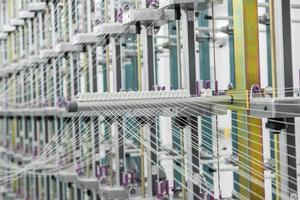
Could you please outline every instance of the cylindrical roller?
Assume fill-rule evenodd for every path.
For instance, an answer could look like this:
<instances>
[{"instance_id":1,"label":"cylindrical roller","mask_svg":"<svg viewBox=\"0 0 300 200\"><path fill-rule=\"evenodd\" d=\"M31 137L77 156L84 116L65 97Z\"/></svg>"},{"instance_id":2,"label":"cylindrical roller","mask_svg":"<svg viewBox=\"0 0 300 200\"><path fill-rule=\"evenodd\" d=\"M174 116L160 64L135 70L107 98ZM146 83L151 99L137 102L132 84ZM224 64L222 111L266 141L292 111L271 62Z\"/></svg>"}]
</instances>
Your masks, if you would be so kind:
<instances>
[{"instance_id":1,"label":"cylindrical roller","mask_svg":"<svg viewBox=\"0 0 300 200\"><path fill-rule=\"evenodd\" d=\"M66 107L66 111L70 113L78 112L79 111L78 107L78 103L75 101L71 101L67 103Z\"/></svg>"},{"instance_id":2,"label":"cylindrical roller","mask_svg":"<svg viewBox=\"0 0 300 200\"><path fill-rule=\"evenodd\" d=\"M190 106L194 106L206 104L205 108L206 107L211 107L216 104L221 105L228 105L233 103L233 100L231 96L216 96L212 97L197 97L165 99L157 99L125 100L100 101L88 102L72 101L67 103L66 110L67 112L96 111L118 111L143 109L160 108L171 108L173 107L177 109L185 109Z\"/></svg>"}]
</instances>

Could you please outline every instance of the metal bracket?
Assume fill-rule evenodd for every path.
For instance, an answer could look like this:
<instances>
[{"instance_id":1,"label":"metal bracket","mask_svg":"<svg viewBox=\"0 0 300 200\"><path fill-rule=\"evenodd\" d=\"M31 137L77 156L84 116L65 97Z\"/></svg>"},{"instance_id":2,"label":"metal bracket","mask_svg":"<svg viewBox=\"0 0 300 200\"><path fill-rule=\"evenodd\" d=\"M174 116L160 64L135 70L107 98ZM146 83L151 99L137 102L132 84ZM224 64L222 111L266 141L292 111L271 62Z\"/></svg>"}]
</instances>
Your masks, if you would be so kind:
<instances>
[{"instance_id":1,"label":"metal bracket","mask_svg":"<svg viewBox=\"0 0 300 200\"><path fill-rule=\"evenodd\" d=\"M132 33L132 34L136 33L135 27L127 24L115 23L106 23L102 24L101 23L98 27L97 25L97 30L96 35L99 37L107 36L108 35L111 37L120 37L124 34L128 33L128 34Z\"/></svg>"},{"instance_id":2,"label":"metal bracket","mask_svg":"<svg viewBox=\"0 0 300 200\"><path fill-rule=\"evenodd\" d=\"M44 2L30 2L32 3L28 3L27 8L29 11L32 11L36 12L41 11L45 11L46 9L46 3Z\"/></svg>"},{"instance_id":3,"label":"metal bracket","mask_svg":"<svg viewBox=\"0 0 300 200\"><path fill-rule=\"evenodd\" d=\"M16 18L14 18L10 20L10 24L14 26L23 26L25 23L24 19Z\"/></svg>"},{"instance_id":4,"label":"metal bracket","mask_svg":"<svg viewBox=\"0 0 300 200\"><path fill-rule=\"evenodd\" d=\"M0 32L0 40L6 40L8 36L8 34L3 32Z\"/></svg>"},{"instance_id":5,"label":"metal bracket","mask_svg":"<svg viewBox=\"0 0 300 200\"><path fill-rule=\"evenodd\" d=\"M19 18L22 19L31 19L35 17L34 13L32 12L30 12L26 10L23 10L19 11Z\"/></svg>"},{"instance_id":6,"label":"metal bracket","mask_svg":"<svg viewBox=\"0 0 300 200\"><path fill-rule=\"evenodd\" d=\"M58 44L55 47L55 51L58 53L76 52L78 49L79 51L79 47L71 43L66 42L62 42Z\"/></svg>"},{"instance_id":7,"label":"metal bracket","mask_svg":"<svg viewBox=\"0 0 300 200\"><path fill-rule=\"evenodd\" d=\"M170 21L175 20L175 16L174 11L165 9L152 9L149 8L145 9L132 9L124 13L123 18L123 22L126 24L134 24L137 22L141 22L142 25L149 25L160 26L168 23L168 21ZM154 24L152 23L155 22Z\"/></svg>"},{"instance_id":8,"label":"metal bracket","mask_svg":"<svg viewBox=\"0 0 300 200\"><path fill-rule=\"evenodd\" d=\"M224 3L223 2L223 0L160 0L160 2L159 4L161 8L170 8L174 9L174 8L176 4L180 4L182 8L184 8L196 10L203 10L208 8L211 7L212 3L216 4L215 5Z\"/></svg>"},{"instance_id":9,"label":"metal bracket","mask_svg":"<svg viewBox=\"0 0 300 200\"><path fill-rule=\"evenodd\" d=\"M54 49L44 49L40 51L41 58L56 58L60 56L59 52L58 54Z\"/></svg>"},{"instance_id":10,"label":"metal bracket","mask_svg":"<svg viewBox=\"0 0 300 200\"><path fill-rule=\"evenodd\" d=\"M118 199L123 200L128 199L129 195L129 190L125 189L122 187L114 187L104 186L100 186L99 193L100 197L104 199ZM135 188L137 192L138 194L140 190Z\"/></svg>"},{"instance_id":11,"label":"metal bracket","mask_svg":"<svg viewBox=\"0 0 300 200\"><path fill-rule=\"evenodd\" d=\"M255 98L251 99L250 104L250 111L251 115L263 118L280 118L299 117L300 115L300 97L286 97L284 98Z\"/></svg>"},{"instance_id":12,"label":"metal bracket","mask_svg":"<svg viewBox=\"0 0 300 200\"><path fill-rule=\"evenodd\" d=\"M83 189L94 190L98 190L99 188L99 184L100 186L99 180L98 180L94 178L85 178L79 177L77 181L77 184L79 188Z\"/></svg>"},{"instance_id":13,"label":"metal bracket","mask_svg":"<svg viewBox=\"0 0 300 200\"><path fill-rule=\"evenodd\" d=\"M73 183L77 182L78 178L77 174L76 173L64 172L60 172L58 175L59 180L65 183Z\"/></svg>"},{"instance_id":14,"label":"metal bracket","mask_svg":"<svg viewBox=\"0 0 300 200\"><path fill-rule=\"evenodd\" d=\"M95 34L93 33L82 33L74 35L73 39L73 43L74 45L89 44L95 44L97 42L97 38Z\"/></svg>"},{"instance_id":15,"label":"metal bracket","mask_svg":"<svg viewBox=\"0 0 300 200\"><path fill-rule=\"evenodd\" d=\"M250 109L249 98L249 90L228 90L227 93L227 95L231 96L233 100L234 101L232 106L230 106L229 104L228 109L233 110L241 110L239 109L245 110L245 107L248 111Z\"/></svg>"},{"instance_id":16,"label":"metal bracket","mask_svg":"<svg viewBox=\"0 0 300 200\"><path fill-rule=\"evenodd\" d=\"M7 33L13 32L16 31L16 27L8 24L4 24L4 26L3 24L1 28L2 32Z\"/></svg>"}]
</instances>

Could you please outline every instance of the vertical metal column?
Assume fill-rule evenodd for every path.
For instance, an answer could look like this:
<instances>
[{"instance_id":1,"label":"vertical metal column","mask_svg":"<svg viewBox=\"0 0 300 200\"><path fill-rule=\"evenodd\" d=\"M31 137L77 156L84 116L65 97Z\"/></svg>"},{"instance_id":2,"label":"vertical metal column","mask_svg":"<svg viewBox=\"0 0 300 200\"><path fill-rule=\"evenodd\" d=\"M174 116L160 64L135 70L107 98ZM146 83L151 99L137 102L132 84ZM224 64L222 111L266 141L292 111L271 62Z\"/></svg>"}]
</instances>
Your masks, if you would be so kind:
<instances>
[{"instance_id":1,"label":"vertical metal column","mask_svg":"<svg viewBox=\"0 0 300 200\"><path fill-rule=\"evenodd\" d=\"M70 83L71 99L74 99L75 97L78 86L77 87L78 82L77 79L78 75L77 70L77 66L78 65L74 66L74 58L77 58L76 54L75 57L72 53L69 55L70 73ZM68 29L69 37L69 42L73 43L72 42L73 30L73 6L72 8L73 1L71 0L67 0L68 6L68 25L69 31ZM72 139L75 143L76 144L76 123L77 119L78 118L74 117L71 120L73 121L71 130L72 132ZM77 156L76 158L77 152L76 146L77 145L73 145L72 151L73 155L73 171L75 174L77 163ZM78 184L74 183L72 185L73 193L72 197L73 195L74 200L78 199L77 185Z\"/></svg>"},{"instance_id":2,"label":"vertical metal column","mask_svg":"<svg viewBox=\"0 0 300 200\"><path fill-rule=\"evenodd\" d=\"M284 0L274 1L270 1L271 23L271 39L273 40L273 44L272 49L274 49L273 54L274 59L273 63L276 67L276 77L274 77L277 83L277 95L280 97L293 97L293 65L292 60L291 29L291 5L290 0ZM295 118L285 118L286 126L286 130L282 131L279 137L279 140L282 145L279 147L281 152L280 159L282 164L280 167L281 172L281 176L287 176L288 180L287 181L282 178L281 181L282 188L281 195L284 198L297 198L297 170L296 151L295 122ZM286 189L288 183L288 194L285 193Z\"/></svg>"},{"instance_id":3,"label":"vertical metal column","mask_svg":"<svg viewBox=\"0 0 300 200\"><path fill-rule=\"evenodd\" d=\"M260 84L259 53L258 22L258 14L257 1L252 1L242 0L240 1L233 1L234 34L235 68L236 89L238 90L245 91L245 95L253 84ZM240 129L237 131L238 139L238 154L239 162L242 163L239 167L239 184L240 182L239 192L241 198L258 199L264 198L264 185L263 150L261 123L261 120L247 116L249 111L240 110L236 112L238 121L237 126ZM247 155L247 157L243 156L242 154Z\"/></svg>"},{"instance_id":4,"label":"vertical metal column","mask_svg":"<svg viewBox=\"0 0 300 200\"><path fill-rule=\"evenodd\" d=\"M121 51L120 38L110 38L111 49L112 53L113 81L113 91L117 91L118 92L122 90L123 89L122 80L122 62ZM113 124L118 135L118 141L119 141L116 145L116 152L118 152L115 157L116 161L116 184L117 186L121 186L122 182L122 174L124 171L124 162L125 164L124 155L124 148L123 127L122 129L123 120L124 119L120 118L115 122Z\"/></svg>"},{"instance_id":5,"label":"vertical metal column","mask_svg":"<svg viewBox=\"0 0 300 200\"><path fill-rule=\"evenodd\" d=\"M203 38L203 39L199 45L199 51L200 71L200 80L207 81L207 80L211 80L210 59L210 36L208 32L205 36L207 36L207 38ZM213 142L212 117L208 116L199 117L201 118L201 131L201 149L211 154L213 154ZM213 173L211 169L214 166L211 164L204 164L202 168L203 168L203 174L208 183L213 186L214 182ZM205 17L208 13L206 9L205 11L200 11L199 22L200 23L198 23L200 27L209 27L209 21L205 19Z\"/></svg>"},{"instance_id":6,"label":"vertical metal column","mask_svg":"<svg viewBox=\"0 0 300 200\"><path fill-rule=\"evenodd\" d=\"M143 26L141 32L141 37L143 44L143 85L143 90L152 90L154 85L155 78L154 77L154 41L153 37L154 33L153 30L153 26ZM156 195L155 191L156 183L158 177L159 171L157 167L158 163L157 152L157 139L156 122L152 119L145 125L144 129L148 131L150 136L148 139L150 142L151 149L147 148L147 157L152 159L147 161L147 183L148 197Z\"/></svg>"},{"instance_id":7,"label":"vertical metal column","mask_svg":"<svg viewBox=\"0 0 300 200\"><path fill-rule=\"evenodd\" d=\"M110 38L110 43L112 47L112 54L113 80L114 85L113 86L114 91L116 91L118 92L122 90L122 65L121 60L122 62L121 52L120 39L118 38Z\"/></svg>"},{"instance_id":8,"label":"vertical metal column","mask_svg":"<svg viewBox=\"0 0 300 200\"><path fill-rule=\"evenodd\" d=\"M88 55L88 63L89 83L89 91L90 93L98 91L97 90L97 86L98 85L94 84L98 82L94 80L96 79L93 77L97 75L93 72L95 72L96 64L93 60L93 56L96 51L96 49L90 45L88 43L87 47ZM91 129L92 155L92 178L96 178L96 156L95 158L96 152L96 147L95 143L96 139L95 138L96 134L95 129L95 125L98 119L95 117L90 117ZM87 31L89 34L92 30L91 7L91 0L87 0L87 11L86 9L87 15ZM96 191L92 191L93 196L92 194L94 200L96 200L97 196L97 192Z\"/></svg>"},{"instance_id":9,"label":"vertical metal column","mask_svg":"<svg viewBox=\"0 0 300 200\"><path fill-rule=\"evenodd\" d=\"M88 45L88 57L89 63L88 61L89 69L89 92L95 92L94 85L94 65L95 63L93 61L93 52L95 52L95 49L90 45ZM95 178L96 174L96 160L95 153L96 155L95 143L96 139L95 138L95 121L97 121L97 118L93 117L90 117L91 129L92 152L92 178ZM95 200L97 195L96 196L96 191L93 191L93 199Z\"/></svg>"},{"instance_id":10,"label":"vertical metal column","mask_svg":"<svg viewBox=\"0 0 300 200\"><path fill-rule=\"evenodd\" d=\"M183 62L186 66L183 66L184 76L184 88L189 90L191 95L195 95L196 89L195 91L196 75L197 72L196 67L195 52L196 54L195 45L195 30L194 28L195 14L193 9L189 9L184 7L182 10L182 25L183 35L182 33L183 41ZM190 122L189 126L198 128L191 128L191 140L193 144L191 146L191 153L192 151L191 160L193 165L192 168L193 175L192 177L193 179L199 175L199 153L198 148L199 144L198 125L198 118L193 116L194 117L190 117ZM187 188L191 189L194 193L194 199L199 199L200 189L199 185L193 184L191 187L190 183Z\"/></svg>"},{"instance_id":11,"label":"vertical metal column","mask_svg":"<svg viewBox=\"0 0 300 200\"><path fill-rule=\"evenodd\" d=\"M169 59L170 65L170 78L171 88L175 90L181 88L180 79L178 74L179 72L179 66L177 47L173 47L171 44L170 49L170 55ZM174 39L175 35L178 39L179 37L176 34L178 28L180 30L180 17L178 16L179 19L176 19L179 23L177 23L178 26L176 28L176 23L175 22L169 23L169 42L172 43L172 42L176 43L176 39ZM181 134L182 131L177 128L174 124L176 118L173 118L171 128L172 126L172 146L178 146L176 145L181 143L180 138L176 137L178 131ZM178 169L174 168L173 171L173 180L177 180L173 183L176 190L183 181L182 178L183 177L180 173ZM180 168L180 162L175 160L174 159L173 164L174 165L178 165L178 168ZM177 44L176 46L180 45L179 51L181 56L181 44L179 40L178 42L179 39L177 40ZM180 12L180 5L179 7L179 14ZM180 149L183 150L183 148ZM184 189L184 187L181 188ZM184 193L184 191L181 192Z\"/></svg>"}]
</instances>

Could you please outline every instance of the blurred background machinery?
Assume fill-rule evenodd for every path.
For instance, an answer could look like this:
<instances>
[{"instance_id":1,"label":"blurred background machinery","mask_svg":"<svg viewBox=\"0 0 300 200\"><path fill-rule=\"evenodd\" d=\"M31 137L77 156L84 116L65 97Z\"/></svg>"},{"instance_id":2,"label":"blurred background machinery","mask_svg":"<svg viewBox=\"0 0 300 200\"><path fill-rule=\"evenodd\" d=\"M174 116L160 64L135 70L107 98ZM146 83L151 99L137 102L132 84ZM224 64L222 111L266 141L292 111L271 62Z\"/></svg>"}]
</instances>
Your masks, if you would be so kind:
<instances>
[{"instance_id":1,"label":"blurred background machinery","mask_svg":"<svg viewBox=\"0 0 300 200\"><path fill-rule=\"evenodd\" d=\"M298 181L300 154L299 120L300 114L299 80L300 46L300 4L295 0L46 0L0 0L0 199L48 200L57 199L62 200L169 199L196 200L205 199L298 199L300 192Z\"/></svg>"}]
</instances>

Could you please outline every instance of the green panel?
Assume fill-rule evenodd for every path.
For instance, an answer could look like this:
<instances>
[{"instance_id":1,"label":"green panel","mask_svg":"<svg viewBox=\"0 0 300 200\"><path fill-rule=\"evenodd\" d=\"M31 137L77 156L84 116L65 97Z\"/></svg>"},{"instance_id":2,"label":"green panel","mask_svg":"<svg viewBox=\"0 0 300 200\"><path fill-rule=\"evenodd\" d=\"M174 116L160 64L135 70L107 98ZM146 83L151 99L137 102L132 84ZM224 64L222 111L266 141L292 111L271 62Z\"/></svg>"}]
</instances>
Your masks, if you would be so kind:
<instances>
[{"instance_id":1,"label":"green panel","mask_svg":"<svg viewBox=\"0 0 300 200\"><path fill-rule=\"evenodd\" d=\"M175 90L179 88L178 72L177 53L177 47L172 45L170 45L170 73L170 83L171 87ZM181 147L178 145L181 144L180 138L177 136L181 133L178 127L174 126L174 122L172 122L172 144L173 148L177 149L177 153L181 151ZM173 169L173 172L174 180L179 180L174 183L176 188L182 186L180 186L182 182L182 176L181 171L175 169L181 169L181 163L176 161L174 161L174 165L178 166L177 167ZM176 23L174 22L170 22L168 26L169 30L169 37L170 43L175 44L176 44Z\"/></svg>"},{"instance_id":2,"label":"green panel","mask_svg":"<svg viewBox=\"0 0 300 200\"><path fill-rule=\"evenodd\" d=\"M238 156L238 137L237 120L237 112L233 111L232 112L231 116L232 118L232 148L233 154L234 156ZM234 192L235 190L238 194L239 192L239 177L238 173L234 172L233 175L234 183Z\"/></svg>"},{"instance_id":3,"label":"green panel","mask_svg":"<svg viewBox=\"0 0 300 200\"><path fill-rule=\"evenodd\" d=\"M132 90L136 91L138 86L138 82L136 76L137 78L137 76L136 59L137 58L132 58L131 60L131 64L128 64L124 66L125 68L125 89L128 90Z\"/></svg>"},{"instance_id":4,"label":"green panel","mask_svg":"<svg viewBox=\"0 0 300 200\"><path fill-rule=\"evenodd\" d=\"M207 39L206 38L202 40L203 41L199 43L199 51L200 73L200 79L204 81L209 80L211 80L210 65L210 46L209 35L210 34L206 33ZM212 150L213 143L212 134L212 118L210 117L202 117L201 120L202 139L201 146L204 150L212 154L213 154L213 148ZM209 165L204 164L203 169L204 173L203 174L207 181L210 186L213 186L214 183L213 178L213 174L210 169L214 166L211 164L207 164ZM204 18L208 13L208 12L209 11L205 10L200 12L200 15L198 21L198 25L201 27L209 27L209 21Z\"/></svg>"},{"instance_id":5,"label":"green panel","mask_svg":"<svg viewBox=\"0 0 300 200\"><path fill-rule=\"evenodd\" d=\"M210 55L209 46L210 42L208 37L207 39L202 39L204 40L200 43L199 44L199 53L200 59L199 57L200 65L200 79L203 80L209 80L211 79L210 68ZM201 11L200 14L199 18L198 23L200 27L208 27L209 25L209 21L203 18L208 14L207 10L204 11ZM207 32L206 34L209 38L209 34Z\"/></svg>"},{"instance_id":6,"label":"green panel","mask_svg":"<svg viewBox=\"0 0 300 200\"><path fill-rule=\"evenodd\" d=\"M181 150L181 149L180 143L181 145L180 137L180 129L177 127L173 125L172 130L172 145L173 149L174 149L178 152L182 151ZM178 180L175 184L176 187L180 187L182 180L182 176L181 171L178 170L181 169L181 163L176 161L174 161L174 165L178 166L173 170L174 180ZM171 123L174 124L174 123L175 122Z\"/></svg>"},{"instance_id":7,"label":"green panel","mask_svg":"<svg viewBox=\"0 0 300 200\"><path fill-rule=\"evenodd\" d=\"M235 77L235 67L234 46L234 38L233 34L230 34L229 37L229 48L230 64L230 80L233 85L234 88L236 88ZM233 13L232 0L228 0L228 16L233 16ZM233 26L233 22L231 21L229 21L229 25Z\"/></svg>"},{"instance_id":8,"label":"green panel","mask_svg":"<svg viewBox=\"0 0 300 200\"><path fill-rule=\"evenodd\" d=\"M212 148L213 144L212 133L212 118L210 117L202 117L201 122L202 129L201 127L202 133L202 141L203 141L201 145L202 148L209 153L213 154L213 150ZM207 164L209 165L204 164L203 167L203 169L205 173L203 174L210 185L213 185L213 174L210 169L213 168L213 164Z\"/></svg>"},{"instance_id":9,"label":"green panel","mask_svg":"<svg viewBox=\"0 0 300 200\"><path fill-rule=\"evenodd\" d=\"M137 60L137 56L136 56L129 58L130 62L129 63L124 65L123 67L125 76L125 84L124 89L126 90L130 90L137 91L138 89L138 77ZM129 47L124 43L123 46L123 50L133 50L133 49ZM131 41L135 41L136 39L136 37L132 36L131 37Z\"/></svg>"}]
</instances>

